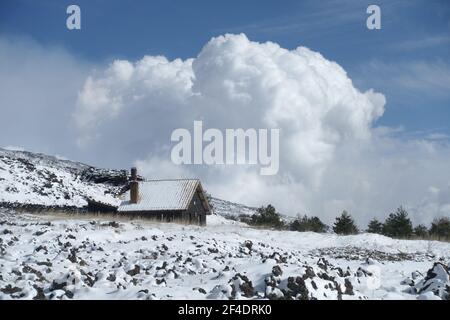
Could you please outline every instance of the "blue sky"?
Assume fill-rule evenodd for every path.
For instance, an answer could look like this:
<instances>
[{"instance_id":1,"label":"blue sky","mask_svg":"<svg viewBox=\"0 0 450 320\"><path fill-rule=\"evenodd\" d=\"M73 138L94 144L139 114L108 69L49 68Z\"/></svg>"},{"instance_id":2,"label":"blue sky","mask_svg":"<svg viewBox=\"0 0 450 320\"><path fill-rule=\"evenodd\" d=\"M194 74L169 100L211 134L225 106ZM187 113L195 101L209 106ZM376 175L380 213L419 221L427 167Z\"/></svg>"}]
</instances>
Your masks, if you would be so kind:
<instances>
[{"instance_id":1,"label":"blue sky","mask_svg":"<svg viewBox=\"0 0 450 320\"><path fill-rule=\"evenodd\" d=\"M300 45L306 46L343 66L357 87L362 90L372 88L385 94L387 99L386 113L376 124L397 127L402 126L410 134L419 134L433 132L449 133L450 105L449 74L450 68L450 1L378 1L373 3L380 5L382 14L382 30L369 31L365 26L366 8L372 1L219 1L139 1L103 0L75 1L53 0L40 1L14 0L2 0L0 4L0 35L8 37L29 37L43 46L62 47L73 55L94 63L106 63L118 58L136 60L146 54L153 55L162 54L171 59L195 57L204 45L211 37L227 33L244 33L253 41L271 41L279 43L283 47L291 49ZM72 3L79 4L82 12L82 31L68 31L65 27L65 8Z\"/></svg>"}]
</instances>

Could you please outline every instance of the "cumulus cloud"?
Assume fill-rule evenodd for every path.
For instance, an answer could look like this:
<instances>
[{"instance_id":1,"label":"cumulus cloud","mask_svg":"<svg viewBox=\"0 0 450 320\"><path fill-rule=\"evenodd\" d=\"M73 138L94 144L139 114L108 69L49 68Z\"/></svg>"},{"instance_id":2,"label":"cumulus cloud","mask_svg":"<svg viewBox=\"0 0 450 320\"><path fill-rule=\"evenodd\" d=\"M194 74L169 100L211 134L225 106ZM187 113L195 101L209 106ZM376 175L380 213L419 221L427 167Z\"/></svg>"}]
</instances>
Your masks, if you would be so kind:
<instances>
[{"instance_id":1,"label":"cumulus cloud","mask_svg":"<svg viewBox=\"0 0 450 320\"><path fill-rule=\"evenodd\" d=\"M317 173L332 159L335 146L347 140L362 140L370 138L370 125L383 113L385 101L383 95L370 91L362 93L355 88L343 69L336 63L328 61L319 54L303 47L290 51L270 42L260 44L249 41L244 34L215 37L206 45L196 59L169 61L162 57L146 57L134 63L126 61L115 61L101 76L87 78L84 89L79 96L75 119L82 133L81 140L88 141L99 132L103 132L112 126L116 131L131 130L126 128L120 128L120 123L133 124L132 116L139 123L130 135L122 131L121 137L138 136L144 139L159 140L160 147L168 144L171 131L177 127L191 128L194 120L203 120L206 126L216 128L282 128L281 150L289 151L289 156L281 157L285 173L290 174L294 167L303 174L294 176L295 180L318 179ZM106 126L101 124L108 119Z\"/></svg>"},{"instance_id":2,"label":"cumulus cloud","mask_svg":"<svg viewBox=\"0 0 450 320\"><path fill-rule=\"evenodd\" d=\"M74 115L76 123L86 133L85 138L99 127L103 121L115 119L123 111L124 105L128 108L133 104L140 103L149 103L148 108L158 107L158 103L167 98L171 105L181 101L188 96L190 92L192 71L190 61L183 61L179 60L169 61L164 57L160 56L155 57L147 56L135 64L122 60L114 61L100 77L88 77L78 98L77 110Z\"/></svg>"},{"instance_id":3,"label":"cumulus cloud","mask_svg":"<svg viewBox=\"0 0 450 320\"><path fill-rule=\"evenodd\" d=\"M322 216L329 222L340 210L348 209L365 222L373 216L382 217L401 203L410 207L414 215L422 220L428 220L438 214L448 214L446 194L450 177L444 168L449 158L448 140L419 140L403 141L390 131L374 127L377 119L383 115L386 101L383 95L372 90L362 92L356 88L342 67L305 47L287 50L272 42L256 43L241 34L221 36L211 39L194 59L170 61L162 56L147 56L135 62L121 60L113 62L109 67L88 77L79 95L73 117L79 131L78 144L89 151L99 153L123 167L135 162L148 178L168 176L197 176L202 178L208 190L217 196L254 205L272 203L283 212L293 214L300 212ZM170 162L171 132L177 128L192 129L194 120L202 120L206 128L279 128L281 133L280 142L280 170L277 176L260 176L256 166L176 166ZM439 210L428 203L436 203L436 195L429 195L429 191L439 189Z\"/></svg>"}]
</instances>

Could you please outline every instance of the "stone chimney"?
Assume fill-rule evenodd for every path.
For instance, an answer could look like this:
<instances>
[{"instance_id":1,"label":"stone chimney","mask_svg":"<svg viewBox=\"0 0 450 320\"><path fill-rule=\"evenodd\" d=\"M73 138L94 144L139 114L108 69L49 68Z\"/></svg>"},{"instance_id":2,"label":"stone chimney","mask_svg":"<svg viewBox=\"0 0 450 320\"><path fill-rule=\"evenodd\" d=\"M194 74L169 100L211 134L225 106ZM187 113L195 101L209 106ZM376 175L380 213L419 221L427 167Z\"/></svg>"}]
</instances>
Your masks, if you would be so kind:
<instances>
[{"instance_id":1,"label":"stone chimney","mask_svg":"<svg viewBox=\"0 0 450 320\"><path fill-rule=\"evenodd\" d=\"M139 194L139 185L137 179L137 170L134 166L132 169L131 167L131 172L130 191L130 203L138 204Z\"/></svg>"}]
</instances>

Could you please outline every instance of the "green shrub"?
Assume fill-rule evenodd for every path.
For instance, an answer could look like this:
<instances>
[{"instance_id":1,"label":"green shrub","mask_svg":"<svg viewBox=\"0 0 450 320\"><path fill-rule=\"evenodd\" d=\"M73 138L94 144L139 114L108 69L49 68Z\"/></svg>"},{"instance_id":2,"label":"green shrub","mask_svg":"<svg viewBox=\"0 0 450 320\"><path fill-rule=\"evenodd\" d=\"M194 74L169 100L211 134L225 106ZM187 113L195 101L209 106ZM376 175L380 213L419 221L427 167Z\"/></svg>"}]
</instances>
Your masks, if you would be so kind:
<instances>
[{"instance_id":1,"label":"green shrub","mask_svg":"<svg viewBox=\"0 0 450 320\"><path fill-rule=\"evenodd\" d=\"M449 240L450 238L450 219L447 217L440 217L442 218L437 218L432 222L430 230L430 235L435 236L439 239L445 239Z\"/></svg>"},{"instance_id":2,"label":"green shrub","mask_svg":"<svg viewBox=\"0 0 450 320\"><path fill-rule=\"evenodd\" d=\"M429 235L428 229L425 225L421 224L420 224L415 227L413 232L416 237L423 238L427 238Z\"/></svg>"},{"instance_id":3,"label":"green shrub","mask_svg":"<svg viewBox=\"0 0 450 320\"><path fill-rule=\"evenodd\" d=\"M369 222L366 232L370 233L381 234L383 233L383 223L382 223L378 220L375 218Z\"/></svg>"},{"instance_id":4,"label":"green shrub","mask_svg":"<svg viewBox=\"0 0 450 320\"><path fill-rule=\"evenodd\" d=\"M333 231L337 234L343 234L345 235L354 234L358 233L358 229L352 217L344 210L341 215L341 216L336 218L333 228Z\"/></svg>"},{"instance_id":5,"label":"green shrub","mask_svg":"<svg viewBox=\"0 0 450 320\"><path fill-rule=\"evenodd\" d=\"M280 215L273 206L269 204L267 207L260 207L257 211L257 213L251 216L251 218L246 221L243 221L251 225L256 226L262 226L274 228L281 229L285 227L285 225L280 216Z\"/></svg>"},{"instance_id":6,"label":"green shrub","mask_svg":"<svg viewBox=\"0 0 450 320\"><path fill-rule=\"evenodd\" d=\"M326 232L328 228L328 226L321 221L318 217L309 217L306 215L302 216L300 216L296 219L290 223L289 228L291 231L295 231L304 232L309 231L313 232L322 233Z\"/></svg>"}]
</instances>

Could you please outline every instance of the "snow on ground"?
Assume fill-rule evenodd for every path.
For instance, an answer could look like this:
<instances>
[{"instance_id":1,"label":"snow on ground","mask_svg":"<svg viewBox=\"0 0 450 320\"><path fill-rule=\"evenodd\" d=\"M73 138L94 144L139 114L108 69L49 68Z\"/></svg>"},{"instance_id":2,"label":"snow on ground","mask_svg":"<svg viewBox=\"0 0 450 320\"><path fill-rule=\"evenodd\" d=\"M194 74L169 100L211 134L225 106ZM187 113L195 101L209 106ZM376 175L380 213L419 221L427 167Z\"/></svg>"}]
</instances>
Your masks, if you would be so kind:
<instances>
[{"instance_id":1,"label":"snow on ground","mask_svg":"<svg viewBox=\"0 0 450 320\"><path fill-rule=\"evenodd\" d=\"M383 236L367 234L348 236L253 229L239 222L227 220L219 216L208 216L207 227L152 222L139 220L115 219L63 214L51 216L20 214L9 211L0 213L0 299L269 299L434 299L447 298L450 284L448 272L450 257L450 244L436 241L395 240Z\"/></svg>"}]
</instances>

